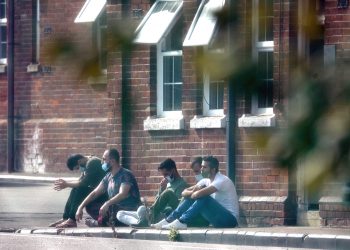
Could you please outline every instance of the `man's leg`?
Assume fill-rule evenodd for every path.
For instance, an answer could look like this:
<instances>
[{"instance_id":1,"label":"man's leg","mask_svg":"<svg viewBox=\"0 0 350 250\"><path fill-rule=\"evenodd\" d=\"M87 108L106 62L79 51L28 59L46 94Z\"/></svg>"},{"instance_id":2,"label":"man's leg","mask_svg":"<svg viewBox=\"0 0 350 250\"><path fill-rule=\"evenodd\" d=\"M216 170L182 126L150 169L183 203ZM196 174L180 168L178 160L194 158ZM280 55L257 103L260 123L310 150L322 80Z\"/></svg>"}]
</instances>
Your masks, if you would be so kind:
<instances>
[{"instance_id":1,"label":"man's leg","mask_svg":"<svg viewBox=\"0 0 350 250\"><path fill-rule=\"evenodd\" d=\"M138 213L137 215L137 211L128 211L122 210L117 212L117 219L124 224L129 225L137 224L139 220Z\"/></svg>"},{"instance_id":2,"label":"man's leg","mask_svg":"<svg viewBox=\"0 0 350 250\"><path fill-rule=\"evenodd\" d=\"M85 208L87 213L95 220L97 220L99 215L99 211L102 205L108 200L108 196L105 194L99 197L95 200L88 204Z\"/></svg>"},{"instance_id":3,"label":"man's leg","mask_svg":"<svg viewBox=\"0 0 350 250\"><path fill-rule=\"evenodd\" d=\"M150 208L152 217L151 220L152 223L159 220L160 218L161 212L163 212L164 211L166 207L171 207L173 211L178 206L179 202L178 198L172 190L166 190L164 191L163 191L154 203Z\"/></svg>"},{"instance_id":4,"label":"man's leg","mask_svg":"<svg viewBox=\"0 0 350 250\"><path fill-rule=\"evenodd\" d=\"M180 222L186 224L190 223L196 216L201 215L212 225L215 227L237 227L237 221L235 217L225 208L214 199L210 196L208 196L197 199L189 209L185 212L182 215L179 219Z\"/></svg>"},{"instance_id":5,"label":"man's leg","mask_svg":"<svg viewBox=\"0 0 350 250\"><path fill-rule=\"evenodd\" d=\"M90 188L86 187L76 187L78 188L73 188L71 194L70 199L71 197L70 205L67 209L67 214L70 219L75 221L75 215L79 206L82 202L88 195L92 190Z\"/></svg>"},{"instance_id":6,"label":"man's leg","mask_svg":"<svg viewBox=\"0 0 350 250\"><path fill-rule=\"evenodd\" d=\"M183 214L184 213L191 207L195 200L189 198L185 198L179 205L166 219L167 222L171 222L175 220L176 219L180 218Z\"/></svg>"}]
</instances>

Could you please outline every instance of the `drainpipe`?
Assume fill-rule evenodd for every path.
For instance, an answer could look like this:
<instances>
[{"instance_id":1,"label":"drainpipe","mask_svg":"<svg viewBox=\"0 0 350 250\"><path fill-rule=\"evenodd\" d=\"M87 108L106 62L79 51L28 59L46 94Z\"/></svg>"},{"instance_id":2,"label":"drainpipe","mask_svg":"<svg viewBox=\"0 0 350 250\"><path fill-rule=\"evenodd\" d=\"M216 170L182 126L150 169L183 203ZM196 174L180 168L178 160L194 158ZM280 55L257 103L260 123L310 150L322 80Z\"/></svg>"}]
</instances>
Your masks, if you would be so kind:
<instances>
[{"instance_id":1,"label":"drainpipe","mask_svg":"<svg viewBox=\"0 0 350 250\"><path fill-rule=\"evenodd\" d=\"M236 85L237 83L231 78L228 83L227 92L228 92L227 97L227 108L226 139L227 157L227 161L226 172L228 177L235 183L236 173L236 143L235 145L236 139ZM235 28L231 20L229 24L228 39L228 46L229 52L233 53L234 40L233 39L234 33L232 29ZM231 15L235 13L233 0L228 2Z\"/></svg>"},{"instance_id":2,"label":"drainpipe","mask_svg":"<svg viewBox=\"0 0 350 250\"><path fill-rule=\"evenodd\" d=\"M8 111L7 144L7 159L8 171L9 173L14 172L15 168L14 167L14 61L13 63L14 55L14 0L8 0L7 3L7 63L7 69L8 91Z\"/></svg>"}]
</instances>

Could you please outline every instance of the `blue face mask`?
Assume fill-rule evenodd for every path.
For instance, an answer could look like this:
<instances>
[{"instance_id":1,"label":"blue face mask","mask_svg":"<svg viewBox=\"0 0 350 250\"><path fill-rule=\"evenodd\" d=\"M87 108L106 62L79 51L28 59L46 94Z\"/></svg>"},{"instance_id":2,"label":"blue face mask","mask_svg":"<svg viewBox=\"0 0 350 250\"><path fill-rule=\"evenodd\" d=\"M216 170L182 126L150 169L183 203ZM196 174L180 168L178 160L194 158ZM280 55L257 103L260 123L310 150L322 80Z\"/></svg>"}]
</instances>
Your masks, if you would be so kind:
<instances>
[{"instance_id":1,"label":"blue face mask","mask_svg":"<svg viewBox=\"0 0 350 250\"><path fill-rule=\"evenodd\" d=\"M81 173L85 172L86 168L87 167L79 166L79 169Z\"/></svg>"},{"instance_id":2,"label":"blue face mask","mask_svg":"<svg viewBox=\"0 0 350 250\"><path fill-rule=\"evenodd\" d=\"M109 171L110 167L111 167L110 164L105 162L105 163L102 164L102 168L105 172Z\"/></svg>"}]
</instances>

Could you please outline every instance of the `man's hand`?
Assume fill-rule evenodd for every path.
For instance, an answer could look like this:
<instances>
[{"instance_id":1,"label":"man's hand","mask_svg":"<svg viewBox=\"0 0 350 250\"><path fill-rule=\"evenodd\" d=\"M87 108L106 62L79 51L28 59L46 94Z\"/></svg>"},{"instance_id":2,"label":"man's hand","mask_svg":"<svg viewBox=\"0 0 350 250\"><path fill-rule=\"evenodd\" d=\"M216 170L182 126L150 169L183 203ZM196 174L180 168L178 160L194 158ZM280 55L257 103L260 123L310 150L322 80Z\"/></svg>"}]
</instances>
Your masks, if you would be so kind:
<instances>
[{"instance_id":1,"label":"man's hand","mask_svg":"<svg viewBox=\"0 0 350 250\"><path fill-rule=\"evenodd\" d=\"M194 199L198 199L199 198L198 193L200 192L196 191L192 193L191 198Z\"/></svg>"},{"instance_id":2,"label":"man's hand","mask_svg":"<svg viewBox=\"0 0 350 250\"><path fill-rule=\"evenodd\" d=\"M101 217L105 217L105 215L106 215L110 205L108 201L104 203L101 207L99 211L99 214L103 216Z\"/></svg>"},{"instance_id":3,"label":"man's hand","mask_svg":"<svg viewBox=\"0 0 350 250\"><path fill-rule=\"evenodd\" d=\"M62 179L59 179L55 181L54 184L54 189L58 191L59 191L66 188L68 186L66 181Z\"/></svg>"},{"instance_id":4,"label":"man's hand","mask_svg":"<svg viewBox=\"0 0 350 250\"><path fill-rule=\"evenodd\" d=\"M166 189L166 187L168 183L167 179L165 178L164 177L160 183L161 190L162 190Z\"/></svg>"},{"instance_id":5,"label":"man's hand","mask_svg":"<svg viewBox=\"0 0 350 250\"><path fill-rule=\"evenodd\" d=\"M79 206L75 216L77 222L81 222L79 221L82 220L83 214L83 209L80 207Z\"/></svg>"}]
</instances>

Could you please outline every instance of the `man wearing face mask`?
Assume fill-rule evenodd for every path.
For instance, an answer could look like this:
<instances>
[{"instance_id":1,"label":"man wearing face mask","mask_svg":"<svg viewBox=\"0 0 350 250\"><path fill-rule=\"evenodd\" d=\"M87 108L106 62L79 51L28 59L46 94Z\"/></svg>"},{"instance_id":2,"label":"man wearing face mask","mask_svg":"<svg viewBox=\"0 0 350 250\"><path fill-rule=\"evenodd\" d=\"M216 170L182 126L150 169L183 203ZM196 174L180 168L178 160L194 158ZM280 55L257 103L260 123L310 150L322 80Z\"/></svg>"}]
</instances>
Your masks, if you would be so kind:
<instances>
[{"instance_id":1,"label":"man wearing face mask","mask_svg":"<svg viewBox=\"0 0 350 250\"><path fill-rule=\"evenodd\" d=\"M54 182L54 189L59 191L66 188L72 188L68 199L66 203L63 215L61 220L55 222L49 225L50 227L65 228L72 227L76 227L77 225L75 218L75 215L79 205L97 186L105 175L107 173L101 169L101 159L94 157L88 156L84 156L80 154L75 154L70 156L67 160L67 166L71 171L76 170L80 170L81 174L78 180L74 181L67 181L63 179L59 179ZM106 196L103 196L86 208L88 213L93 217L97 219L98 213L98 208L104 203L107 198Z\"/></svg>"},{"instance_id":2,"label":"man wearing face mask","mask_svg":"<svg viewBox=\"0 0 350 250\"><path fill-rule=\"evenodd\" d=\"M169 158L162 162L158 168L158 170L164 178L161 180L160 185L157 196L155 201L149 209L149 215L145 206L140 206L135 212L125 211L119 211L117 214L117 219L125 224L133 226L140 227L148 226L149 219L151 223L153 223L160 220L172 212L176 208L179 203L179 199L181 199L181 194L184 189L188 186L186 182L179 174L177 170L175 162Z\"/></svg>"},{"instance_id":3,"label":"man wearing face mask","mask_svg":"<svg viewBox=\"0 0 350 250\"><path fill-rule=\"evenodd\" d=\"M204 178L195 185L183 191L182 195L185 199L181 203L169 216L158 223L150 225L152 227L162 229L186 229L188 224L190 224L199 215L203 216L213 227L227 228L230 227L236 227L239 214L239 208L237 195L235 187L232 181L226 176L219 173L219 161L213 156L203 157L202 168L202 174Z\"/></svg>"},{"instance_id":4,"label":"man wearing face mask","mask_svg":"<svg viewBox=\"0 0 350 250\"><path fill-rule=\"evenodd\" d=\"M99 210L99 215L98 220L86 220L85 223L89 226L106 226L111 218L110 223L114 223L114 225L120 225L120 222L115 220L115 214L120 210L136 210L140 204L140 194L137 182L135 177L131 171L123 167L120 163L120 156L118 150L114 148L105 151L103 155L103 169L109 170L109 171L99 184L85 199L78 208L75 216L78 222L82 219L83 213L83 209L101 196L107 193L109 199L103 204Z\"/></svg>"}]
</instances>

